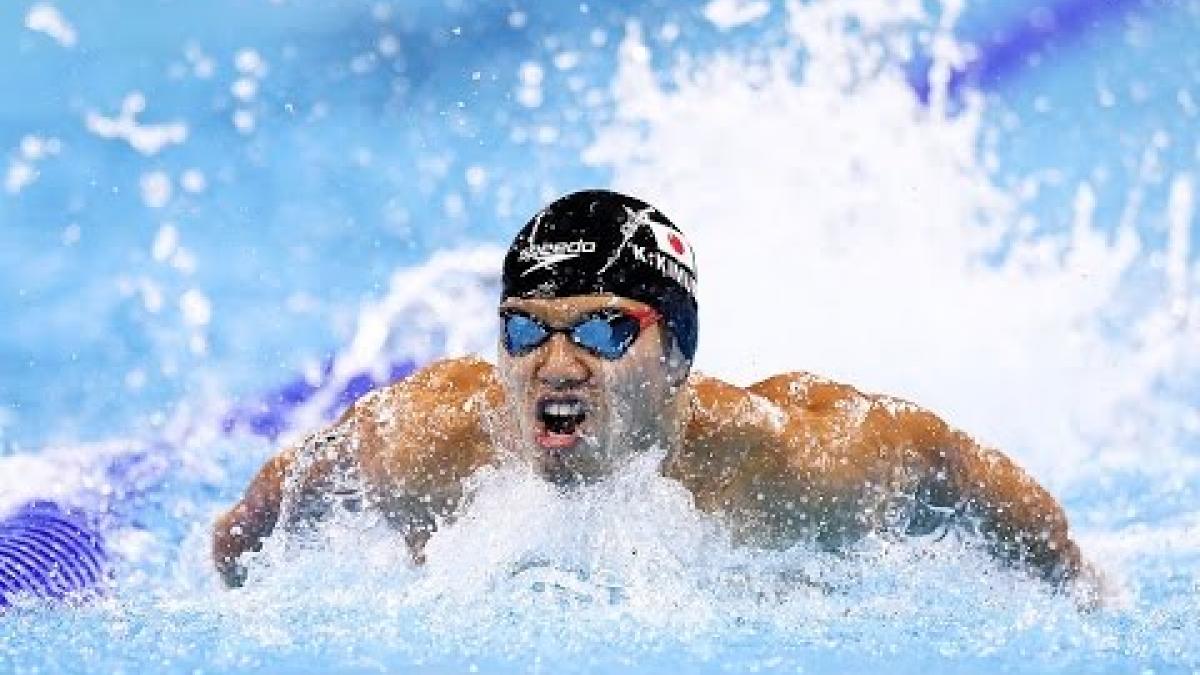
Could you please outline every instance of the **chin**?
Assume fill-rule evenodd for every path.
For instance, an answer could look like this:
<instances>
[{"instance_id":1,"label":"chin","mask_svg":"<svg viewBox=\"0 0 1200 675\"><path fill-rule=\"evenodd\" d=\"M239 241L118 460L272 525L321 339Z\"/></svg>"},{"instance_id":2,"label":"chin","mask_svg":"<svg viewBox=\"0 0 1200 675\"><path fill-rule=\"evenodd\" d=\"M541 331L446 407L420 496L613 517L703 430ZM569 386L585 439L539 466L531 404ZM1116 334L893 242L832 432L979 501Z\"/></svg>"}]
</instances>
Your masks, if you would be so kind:
<instances>
[{"instance_id":1,"label":"chin","mask_svg":"<svg viewBox=\"0 0 1200 675\"><path fill-rule=\"evenodd\" d=\"M583 440L573 447L565 450L541 447L534 441L533 446L538 458L535 465L540 473L548 482L565 487L571 487L599 482L609 476L611 472L608 467L594 461L595 455L600 450Z\"/></svg>"}]
</instances>

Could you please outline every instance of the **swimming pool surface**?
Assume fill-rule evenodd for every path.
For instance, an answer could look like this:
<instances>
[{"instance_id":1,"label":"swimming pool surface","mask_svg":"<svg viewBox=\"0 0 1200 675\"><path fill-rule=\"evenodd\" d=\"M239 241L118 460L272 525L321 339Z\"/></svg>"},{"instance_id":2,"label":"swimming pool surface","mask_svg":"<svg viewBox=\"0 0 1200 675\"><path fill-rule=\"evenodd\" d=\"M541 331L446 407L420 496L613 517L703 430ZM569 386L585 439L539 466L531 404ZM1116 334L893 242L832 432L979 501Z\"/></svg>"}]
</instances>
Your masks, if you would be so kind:
<instances>
[{"instance_id":1,"label":"swimming pool surface","mask_svg":"<svg viewBox=\"0 0 1200 675\"><path fill-rule=\"evenodd\" d=\"M0 672L1061 672L1200 672L1200 270L1193 244L1200 182L1200 3L1117 0L974 2L712 0L702 3L285 2L232 0L197 3L8 2L0 13L0 249L0 517L37 498L79 508L103 534L114 567L103 594L75 603L24 601L0 614ZM1107 607L1092 613L989 561L968 540L865 541L845 555L734 548L720 525L695 512L679 485L654 476L652 455L610 483L567 500L514 468L481 473L470 510L431 541L425 567L408 566L393 535L364 515L345 513L306 539L272 538L244 590L224 592L207 562L209 527L278 445L315 428L359 393L444 355L493 354L498 265L509 236L549 197L585 186L609 186L647 197L688 231L698 254L702 323L698 369L743 384L782 370L804 369L916 401L1016 459L1063 502L1086 555L1107 573L1115 592Z\"/></svg>"}]
</instances>

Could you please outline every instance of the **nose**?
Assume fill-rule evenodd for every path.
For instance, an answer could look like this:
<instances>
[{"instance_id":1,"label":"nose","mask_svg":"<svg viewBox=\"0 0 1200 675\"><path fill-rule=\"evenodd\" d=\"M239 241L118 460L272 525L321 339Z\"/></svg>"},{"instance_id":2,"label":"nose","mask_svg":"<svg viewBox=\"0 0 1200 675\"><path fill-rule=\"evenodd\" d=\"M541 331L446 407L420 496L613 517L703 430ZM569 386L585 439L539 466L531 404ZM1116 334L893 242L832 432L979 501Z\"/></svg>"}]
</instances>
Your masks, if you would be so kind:
<instances>
[{"instance_id":1,"label":"nose","mask_svg":"<svg viewBox=\"0 0 1200 675\"><path fill-rule=\"evenodd\" d=\"M585 384L592 373L582 357L581 350L577 347L562 333L553 335L539 351L539 360L535 373L540 383L554 389L567 389Z\"/></svg>"}]
</instances>

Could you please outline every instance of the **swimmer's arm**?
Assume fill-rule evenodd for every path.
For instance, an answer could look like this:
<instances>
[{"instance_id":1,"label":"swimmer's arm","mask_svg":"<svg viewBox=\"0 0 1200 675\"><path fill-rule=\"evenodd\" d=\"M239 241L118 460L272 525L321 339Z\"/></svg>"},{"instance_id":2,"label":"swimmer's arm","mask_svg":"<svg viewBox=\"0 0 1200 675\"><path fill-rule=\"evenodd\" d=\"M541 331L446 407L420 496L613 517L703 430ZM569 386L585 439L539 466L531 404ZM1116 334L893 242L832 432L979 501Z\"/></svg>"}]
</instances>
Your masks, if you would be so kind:
<instances>
[{"instance_id":1,"label":"swimmer's arm","mask_svg":"<svg viewBox=\"0 0 1200 675\"><path fill-rule=\"evenodd\" d=\"M836 476L838 468L871 466L881 461L887 474L899 469L916 477L916 500L928 508L925 522L909 523L909 531L917 532L943 524L969 524L985 538L992 553L1002 559L1026 565L1046 579L1058 584L1093 574L1083 561L1078 547L1069 535L1066 514L1052 496L1006 456L981 446L965 434L950 427L937 416L917 406L885 396L872 396L807 373L784 373L751 386L750 390L794 412L798 419L809 419L818 436L832 439L845 432L845 425L839 426L848 411L866 412L855 444L860 454L844 464L826 463L821 473L834 484L846 484L871 476L872 472L846 471L843 477ZM803 435L791 429L784 432L795 439Z\"/></svg>"},{"instance_id":2,"label":"swimmer's arm","mask_svg":"<svg viewBox=\"0 0 1200 675\"><path fill-rule=\"evenodd\" d=\"M250 484L241 500L218 519L214 527L212 550L214 563L224 583L229 587L238 587L244 582L245 570L237 561L245 551L260 550L264 539L273 531L279 515L284 479L289 472L294 461L294 450L290 449L275 456L261 468Z\"/></svg>"},{"instance_id":3,"label":"swimmer's arm","mask_svg":"<svg viewBox=\"0 0 1200 675\"><path fill-rule=\"evenodd\" d=\"M1065 511L1045 489L1003 453L981 446L965 434L950 427L935 416L915 407L896 415L896 420L909 438L928 477L926 494L952 508L960 520L983 536L993 554L1002 559L1027 566L1048 581L1060 586L1078 578L1087 570L1079 548L1070 536Z\"/></svg>"},{"instance_id":4,"label":"swimmer's arm","mask_svg":"<svg viewBox=\"0 0 1200 675\"><path fill-rule=\"evenodd\" d=\"M490 447L481 423L481 409L497 406L500 395L490 365L476 359L462 358L436 362L391 387L359 399L333 427L309 439L310 443L324 441L321 453L306 452L307 463L302 476L294 476L298 518L317 517L325 504L331 477L337 467L351 466L360 471L368 493L368 502L410 537L410 547L428 533L429 519L426 512L438 505L443 512L453 507L453 486L488 459L483 447ZM294 473L298 448L289 448L267 462L252 481L241 501L216 521L212 550L214 562L226 585L239 586L245 577L237 558L247 551L258 550L278 524L286 479ZM348 447L353 433L355 449Z\"/></svg>"},{"instance_id":5,"label":"swimmer's arm","mask_svg":"<svg viewBox=\"0 0 1200 675\"><path fill-rule=\"evenodd\" d=\"M327 508L331 479L339 469L344 469L355 460L347 447L346 424L352 408L337 424L308 438L302 446L288 448L266 462L253 479L239 503L219 518L214 526L213 557L217 570L228 587L238 587L244 582L245 571L237 560L244 552L261 550L263 541L274 531L281 513L285 487L289 477L294 479L291 521L316 520ZM308 459L301 475L296 475L297 456L303 447Z\"/></svg>"}]
</instances>

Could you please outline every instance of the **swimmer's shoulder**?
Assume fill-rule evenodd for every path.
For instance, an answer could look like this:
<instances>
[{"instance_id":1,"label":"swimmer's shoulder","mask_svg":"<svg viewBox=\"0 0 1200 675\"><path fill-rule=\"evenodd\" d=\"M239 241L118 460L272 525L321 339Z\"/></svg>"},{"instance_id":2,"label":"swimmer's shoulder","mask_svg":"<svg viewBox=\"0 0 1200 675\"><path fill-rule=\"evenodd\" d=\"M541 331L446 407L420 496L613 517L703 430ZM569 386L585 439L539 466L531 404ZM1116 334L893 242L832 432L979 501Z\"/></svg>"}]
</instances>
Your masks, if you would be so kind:
<instances>
[{"instance_id":1,"label":"swimmer's shoulder","mask_svg":"<svg viewBox=\"0 0 1200 675\"><path fill-rule=\"evenodd\" d=\"M472 356L437 360L423 367L408 377L365 395L355 404L367 414L379 414L386 410L452 416L475 403L483 404L499 397L501 393L493 364Z\"/></svg>"},{"instance_id":2,"label":"swimmer's shoulder","mask_svg":"<svg viewBox=\"0 0 1200 675\"><path fill-rule=\"evenodd\" d=\"M927 410L907 400L884 394L865 392L849 384L843 383L806 371L789 371L772 376L746 387L740 387L709 376L694 374L690 381L698 409L713 417L727 418L750 410L766 413L775 410L789 418L804 418L812 421L823 420L874 425L896 425L922 427L937 426L940 420Z\"/></svg>"},{"instance_id":3,"label":"swimmer's shoulder","mask_svg":"<svg viewBox=\"0 0 1200 675\"><path fill-rule=\"evenodd\" d=\"M421 386L442 390L469 391L493 383L495 378L495 367L490 363L477 357L467 356L461 357L440 359L425 366L414 373L406 380Z\"/></svg>"},{"instance_id":4,"label":"swimmer's shoulder","mask_svg":"<svg viewBox=\"0 0 1200 675\"><path fill-rule=\"evenodd\" d=\"M478 358L464 357L439 360L422 368L405 379L371 392L358 400L348 414L354 419L361 445L360 453L365 464L375 465L377 470L390 472L414 464L440 461L447 470L457 465L475 465L491 444L484 419L500 405L503 394L496 378L494 366Z\"/></svg>"},{"instance_id":5,"label":"swimmer's shoulder","mask_svg":"<svg viewBox=\"0 0 1200 675\"><path fill-rule=\"evenodd\" d=\"M792 418L802 417L815 427L855 439L871 448L930 447L938 445L950 434L955 433L944 421L931 411L910 401L886 394L865 392L851 385L835 381L809 372L795 371L778 374L751 385L748 390L766 398L786 409Z\"/></svg>"},{"instance_id":6,"label":"swimmer's shoulder","mask_svg":"<svg viewBox=\"0 0 1200 675\"><path fill-rule=\"evenodd\" d=\"M802 410L809 413L820 413L832 411L850 404L869 400L870 396L847 384L837 382L813 373L804 371L789 371L772 376L751 385L746 390L765 398L784 408Z\"/></svg>"},{"instance_id":7,"label":"swimmer's shoulder","mask_svg":"<svg viewBox=\"0 0 1200 675\"><path fill-rule=\"evenodd\" d=\"M796 371L779 374L743 388L710 376L695 373L689 381L693 394L695 417L701 422L708 419L725 424L732 420L754 420L763 421L800 414L811 416L831 413L857 403L869 403L870 397L851 386L838 383L808 372Z\"/></svg>"},{"instance_id":8,"label":"swimmer's shoulder","mask_svg":"<svg viewBox=\"0 0 1200 675\"><path fill-rule=\"evenodd\" d=\"M748 388L740 387L711 376L693 373L688 380L691 396L691 412L687 429L687 440L692 444L715 444L729 446L750 447L771 442L781 429L786 411L778 404Z\"/></svg>"}]
</instances>

